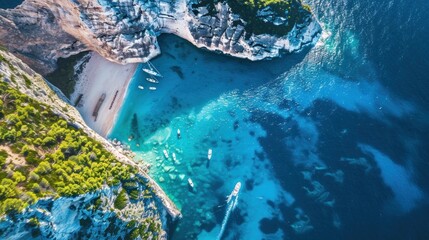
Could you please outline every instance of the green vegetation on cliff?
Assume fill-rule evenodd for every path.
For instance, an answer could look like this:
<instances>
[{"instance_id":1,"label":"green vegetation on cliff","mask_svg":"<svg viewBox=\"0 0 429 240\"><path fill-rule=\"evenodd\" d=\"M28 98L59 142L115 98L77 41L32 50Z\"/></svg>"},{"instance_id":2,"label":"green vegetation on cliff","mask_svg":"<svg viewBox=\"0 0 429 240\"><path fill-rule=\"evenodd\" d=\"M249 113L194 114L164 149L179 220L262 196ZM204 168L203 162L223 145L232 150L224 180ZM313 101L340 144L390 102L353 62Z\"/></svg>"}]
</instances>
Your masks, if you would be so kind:
<instances>
[{"instance_id":1,"label":"green vegetation on cliff","mask_svg":"<svg viewBox=\"0 0 429 240\"><path fill-rule=\"evenodd\" d=\"M0 215L6 213L16 213L43 197L72 196L89 192L101 188L103 184L114 185L130 178L137 171L129 166L122 164L98 142L87 136L87 134L52 111L50 107L36 101L8 86L5 82L1 81L0 88Z\"/></svg>"}]
</instances>

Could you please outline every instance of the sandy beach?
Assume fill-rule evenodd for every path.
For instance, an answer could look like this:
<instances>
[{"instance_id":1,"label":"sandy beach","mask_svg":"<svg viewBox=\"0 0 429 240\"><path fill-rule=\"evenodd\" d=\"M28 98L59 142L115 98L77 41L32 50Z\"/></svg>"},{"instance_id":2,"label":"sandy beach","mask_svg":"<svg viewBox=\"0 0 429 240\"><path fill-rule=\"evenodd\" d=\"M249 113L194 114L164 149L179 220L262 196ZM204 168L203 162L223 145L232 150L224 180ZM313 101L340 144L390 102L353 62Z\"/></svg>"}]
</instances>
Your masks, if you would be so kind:
<instances>
[{"instance_id":1,"label":"sandy beach","mask_svg":"<svg viewBox=\"0 0 429 240\"><path fill-rule=\"evenodd\" d=\"M76 107L89 127L104 137L106 137L113 125L117 114L121 107L130 81L135 72L138 64L132 64L122 65L111 62L105 59L96 53L92 53L90 60L86 64L85 68L80 75L73 94L71 95L70 99L73 104L78 103ZM98 104L99 108L97 114L93 114ZM100 100L104 94L104 100ZM79 103L76 102L80 98Z\"/></svg>"}]
</instances>

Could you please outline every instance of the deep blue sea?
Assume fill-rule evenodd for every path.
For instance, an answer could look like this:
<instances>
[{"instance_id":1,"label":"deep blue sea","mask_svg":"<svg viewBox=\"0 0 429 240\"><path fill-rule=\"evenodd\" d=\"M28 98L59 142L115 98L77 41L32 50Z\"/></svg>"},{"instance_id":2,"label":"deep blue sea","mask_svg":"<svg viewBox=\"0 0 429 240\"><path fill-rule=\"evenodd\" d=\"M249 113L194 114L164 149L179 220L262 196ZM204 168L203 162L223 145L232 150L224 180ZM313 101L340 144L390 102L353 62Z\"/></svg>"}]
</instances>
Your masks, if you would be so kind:
<instances>
[{"instance_id":1,"label":"deep blue sea","mask_svg":"<svg viewBox=\"0 0 429 240\"><path fill-rule=\"evenodd\" d=\"M305 239L429 239L429 78L429 0L404 1L332 0L307 0L324 29L321 39L315 47L306 51L270 61L252 62L225 56L199 49L174 36L161 36L160 46L163 53L152 62L164 76L157 85L144 81L147 76L140 70L135 74L119 117L109 137L126 141L137 154L136 161L143 159L151 165L150 172L182 211L183 217L171 232L172 239ZM239 180L242 184L236 207L231 212L224 231L219 237L221 226L230 203L225 200ZM213 148L213 158L207 161L207 150ZM187 178L193 179L194 189L188 186ZM163 156L163 150L169 151L169 160ZM157 86L157 91L149 91L148 86ZM181 129L181 139L177 138L176 130ZM172 153L176 153L177 161L172 161ZM137 85L143 85L146 89L138 90ZM135 139L127 141L131 134Z\"/></svg>"},{"instance_id":2,"label":"deep blue sea","mask_svg":"<svg viewBox=\"0 0 429 240\"><path fill-rule=\"evenodd\" d=\"M25 0L0 0L0 8L3 9L7 9L14 8L22 3Z\"/></svg>"}]
</instances>

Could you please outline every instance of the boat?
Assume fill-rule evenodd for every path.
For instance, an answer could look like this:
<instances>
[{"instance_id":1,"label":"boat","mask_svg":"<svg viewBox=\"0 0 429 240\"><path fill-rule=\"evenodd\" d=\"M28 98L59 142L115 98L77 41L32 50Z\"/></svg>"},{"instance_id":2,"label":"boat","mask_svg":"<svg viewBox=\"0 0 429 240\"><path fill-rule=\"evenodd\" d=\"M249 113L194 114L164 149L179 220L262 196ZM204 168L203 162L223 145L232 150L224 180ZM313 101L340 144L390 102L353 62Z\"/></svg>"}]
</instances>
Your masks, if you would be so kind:
<instances>
[{"instance_id":1,"label":"boat","mask_svg":"<svg viewBox=\"0 0 429 240\"><path fill-rule=\"evenodd\" d=\"M167 150L166 151L164 148L163 153L166 159L167 158L168 160L169 156Z\"/></svg>"},{"instance_id":2,"label":"boat","mask_svg":"<svg viewBox=\"0 0 429 240\"><path fill-rule=\"evenodd\" d=\"M232 199L236 198L238 195L239 191L241 187L241 182L237 182L233 190L229 196L227 198L227 202L228 204L231 200Z\"/></svg>"},{"instance_id":3,"label":"boat","mask_svg":"<svg viewBox=\"0 0 429 240\"><path fill-rule=\"evenodd\" d=\"M180 129L177 129L177 137L180 138L181 137L181 133Z\"/></svg>"},{"instance_id":4,"label":"boat","mask_svg":"<svg viewBox=\"0 0 429 240\"><path fill-rule=\"evenodd\" d=\"M209 161L212 157L212 149L209 149L208 152L208 159Z\"/></svg>"},{"instance_id":5,"label":"boat","mask_svg":"<svg viewBox=\"0 0 429 240\"><path fill-rule=\"evenodd\" d=\"M232 192L228 197L227 204L228 206L226 211L225 216L222 222L221 229L218 235L217 240L221 240L224 232L228 222L229 217L236 207L238 203L238 194L241 187L241 182L237 182Z\"/></svg>"},{"instance_id":6,"label":"boat","mask_svg":"<svg viewBox=\"0 0 429 240\"><path fill-rule=\"evenodd\" d=\"M154 91L156 90L156 87L149 87L149 90Z\"/></svg>"},{"instance_id":7,"label":"boat","mask_svg":"<svg viewBox=\"0 0 429 240\"><path fill-rule=\"evenodd\" d=\"M154 76L158 77L162 77L162 75L160 73L150 61L149 62L148 60L147 65L149 67L141 69L148 74Z\"/></svg>"},{"instance_id":8,"label":"boat","mask_svg":"<svg viewBox=\"0 0 429 240\"><path fill-rule=\"evenodd\" d=\"M93 111L93 112L92 116L95 117L94 121L96 121L98 116L98 113L106 97L106 95L104 92L99 99Z\"/></svg>"},{"instance_id":9,"label":"boat","mask_svg":"<svg viewBox=\"0 0 429 240\"><path fill-rule=\"evenodd\" d=\"M141 90L143 90L145 88L141 85L140 85L137 87Z\"/></svg>"},{"instance_id":10,"label":"boat","mask_svg":"<svg viewBox=\"0 0 429 240\"><path fill-rule=\"evenodd\" d=\"M177 162L176 154L173 152L172 155L173 161L176 162Z\"/></svg>"},{"instance_id":11,"label":"boat","mask_svg":"<svg viewBox=\"0 0 429 240\"><path fill-rule=\"evenodd\" d=\"M191 188L194 188L194 184L191 178L188 178L188 183Z\"/></svg>"},{"instance_id":12,"label":"boat","mask_svg":"<svg viewBox=\"0 0 429 240\"><path fill-rule=\"evenodd\" d=\"M149 82L154 83L159 83L159 81L154 77L148 77L145 79Z\"/></svg>"}]
</instances>

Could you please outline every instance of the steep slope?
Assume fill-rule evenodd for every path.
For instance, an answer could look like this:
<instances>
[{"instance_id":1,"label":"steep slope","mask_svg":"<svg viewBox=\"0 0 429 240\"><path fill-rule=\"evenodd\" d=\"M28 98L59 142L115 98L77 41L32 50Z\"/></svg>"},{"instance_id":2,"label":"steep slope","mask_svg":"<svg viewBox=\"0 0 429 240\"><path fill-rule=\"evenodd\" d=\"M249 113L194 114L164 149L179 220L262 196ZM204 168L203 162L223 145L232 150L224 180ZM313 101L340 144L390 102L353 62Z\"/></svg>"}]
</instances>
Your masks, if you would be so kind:
<instances>
[{"instance_id":1,"label":"steep slope","mask_svg":"<svg viewBox=\"0 0 429 240\"><path fill-rule=\"evenodd\" d=\"M7 52L0 51L0 182L0 213L3 217L0 223L0 236L5 237L13 237L24 238L36 233L45 237L68 238L98 232L103 236L117 236L139 235L148 237L149 233L157 238L166 238L166 220L165 216L168 212L172 218L180 217L180 213L157 185L147 175L140 167L87 127L75 109L64 102L49 88L41 77L20 61ZM116 227L110 230L113 223ZM28 224L32 226L29 231Z\"/></svg>"}]
</instances>

